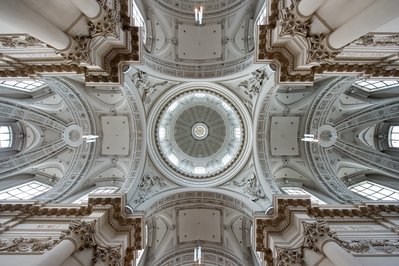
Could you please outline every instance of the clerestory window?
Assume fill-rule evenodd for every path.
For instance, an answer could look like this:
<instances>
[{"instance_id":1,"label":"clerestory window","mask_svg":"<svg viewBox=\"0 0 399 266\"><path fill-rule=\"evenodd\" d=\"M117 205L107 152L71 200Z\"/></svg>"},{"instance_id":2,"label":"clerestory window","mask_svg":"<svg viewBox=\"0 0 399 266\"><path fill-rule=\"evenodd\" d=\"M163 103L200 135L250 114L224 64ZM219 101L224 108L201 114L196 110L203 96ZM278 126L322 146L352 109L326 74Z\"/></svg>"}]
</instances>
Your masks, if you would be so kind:
<instances>
[{"instance_id":1,"label":"clerestory window","mask_svg":"<svg viewBox=\"0 0 399 266\"><path fill-rule=\"evenodd\" d=\"M306 195L310 196L311 202L319 204L326 204L326 203L310 193L304 189L299 187L282 187L281 189L285 192L290 195Z\"/></svg>"},{"instance_id":2,"label":"clerestory window","mask_svg":"<svg viewBox=\"0 0 399 266\"><path fill-rule=\"evenodd\" d=\"M389 146L395 148L399 148L399 126L391 126L389 130L388 141Z\"/></svg>"},{"instance_id":3,"label":"clerestory window","mask_svg":"<svg viewBox=\"0 0 399 266\"><path fill-rule=\"evenodd\" d=\"M7 148L11 147L12 143L12 131L10 126L0 126L0 148Z\"/></svg>"},{"instance_id":4,"label":"clerestory window","mask_svg":"<svg viewBox=\"0 0 399 266\"><path fill-rule=\"evenodd\" d=\"M399 80L359 80L361 81L356 81L355 84L356 85L365 89L368 91L375 91L388 88L390 87L394 87L395 85L399 85Z\"/></svg>"},{"instance_id":5,"label":"clerestory window","mask_svg":"<svg viewBox=\"0 0 399 266\"><path fill-rule=\"evenodd\" d=\"M45 85L45 83L41 81L35 80L23 79L25 80L0 80L0 85L5 85L3 86L9 87L15 89L26 91L33 91Z\"/></svg>"},{"instance_id":6,"label":"clerestory window","mask_svg":"<svg viewBox=\"0 0 399 266\"><path fill-rule=\"evenodd\" d=\"M377 200L398 201L399 199L399 191L385 186L368 181L364 181L349 187L349 189L358 194L372 200Z\"/></svg>"},{"instance_id":7,"label":"clerestory window","mask_svg":"<svg viewBox=\"0 0 399 266\"><path fill-rule=\"evenodd\" d=\"M49 190L51 186L45 184L37 181L33 181L14 187L1 191L0 192L0 200L24 200L31 199L44 193Z\"/></svg>"},{"instance_id":8,"label":"clerestory window","mask_svg":"<svg viewBox=\"0 0 399 266\"><path fill-rule=\"evenodd\" d=\"M80 203L84 201L87 201L88 199L89 194L110 194L114 192L119 188L115 187L99 187L94 189L80 198L74 201L74 203Z\"/></svg>"}]
</instances>

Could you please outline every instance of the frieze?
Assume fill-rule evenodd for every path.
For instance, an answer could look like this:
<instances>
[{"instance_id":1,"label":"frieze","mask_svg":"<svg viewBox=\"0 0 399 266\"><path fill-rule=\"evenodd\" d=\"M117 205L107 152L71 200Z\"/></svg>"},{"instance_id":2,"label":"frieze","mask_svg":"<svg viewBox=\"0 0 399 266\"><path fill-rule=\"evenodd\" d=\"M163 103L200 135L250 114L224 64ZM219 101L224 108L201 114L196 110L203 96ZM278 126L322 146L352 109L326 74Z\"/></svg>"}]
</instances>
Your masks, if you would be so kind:
<instances>
[{"instance_id":1,"label":"frieze","mask_svg":"<svg viewBox=\"0 0 399 266\"><path fill-rule=\"evenodd\" d=\"M5 253L9 254L21 252L26 253L26 252L33 253L42 253L47 250L51 250L55 245L59 243L59 239L54 239L48 238L44 239L34 238L15 238L13 239L0 239L0 254Z\"/></svg>"},{"instance_id":2,"label":"frieze","mask_svg":"<svg viewBox=\"0 0 399 266\"><path fill-rule=\"evenodd\" d=\"M384 47L395 46L399 46L399 34L389 35L377 35L367 34L354 41L353 44L359 46L370 46L374 47L379 46Z\"/></svg>"},{"instance_id":3,"label":"frieze","mask_svg":"<svg viewBox=\"0 0 399 266\"><path fill-rule=\"evenodd\" d=\"M39 40L31 36L27 35L0 35L0 48L21 48L34 47L47 48L47 45Z\"/></svg>"},{"instance_id":4,"label":"frieze","mask_svg":"<svg viewBox=\"0 0 399 266\"><path fill-rule=\"evenodd\" d=\"M362 240L356 241L354 240L349 242L345 241L339 241L340 246L352 253L363 254L367 253L368 254L399 254L399 240L390 240L378 239L376 240Z\"/></svg>"}]
</instances>

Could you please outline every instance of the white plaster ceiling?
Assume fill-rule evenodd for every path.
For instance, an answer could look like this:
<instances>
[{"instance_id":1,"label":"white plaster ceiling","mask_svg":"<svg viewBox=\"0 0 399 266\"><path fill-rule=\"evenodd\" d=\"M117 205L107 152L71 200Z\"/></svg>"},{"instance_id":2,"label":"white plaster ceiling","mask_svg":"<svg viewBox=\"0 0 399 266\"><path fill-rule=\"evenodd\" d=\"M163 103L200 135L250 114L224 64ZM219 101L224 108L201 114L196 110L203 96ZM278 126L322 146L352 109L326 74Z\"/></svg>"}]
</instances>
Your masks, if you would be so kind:
<instances>
[{"instance_id":1,"label":"white plaster ceiling","mask_svg":"<svg viewBox=\"0 0 399 266\"><path fill-rule=\"evenodd\" d=\"M298 143L299 117L281 117L275 116L271 118L271 130L270 134L271 154L274 156L283 156L281 155L294 156L299 155Z\"/></svg>"},{"instance_id":2,"label":"white plaster ceiling","mask_svg":"<svg viewBox=\"0 0 399 266\"><path fill-rule=\"evenodd\" d=\"M102 139L102 155L129 155L129 144L130 146L129 137L130 134L129 129L128 116L102 116L101 119L102 130L103 134Z\"/></svg>"},{"instance_id":3,"label":"white plaster ceiling","mask_svg":"<svg viewBox=\"0 0 399 266\"><path fill-rule=\"evenodd\" d=\"M178 226L179 242L183 243L186 242L190 242L200 240L200 241L219 242L221 241L221 214L219 210L213 209L185 209L178 211Z\"/></svg>"}]
</instances>

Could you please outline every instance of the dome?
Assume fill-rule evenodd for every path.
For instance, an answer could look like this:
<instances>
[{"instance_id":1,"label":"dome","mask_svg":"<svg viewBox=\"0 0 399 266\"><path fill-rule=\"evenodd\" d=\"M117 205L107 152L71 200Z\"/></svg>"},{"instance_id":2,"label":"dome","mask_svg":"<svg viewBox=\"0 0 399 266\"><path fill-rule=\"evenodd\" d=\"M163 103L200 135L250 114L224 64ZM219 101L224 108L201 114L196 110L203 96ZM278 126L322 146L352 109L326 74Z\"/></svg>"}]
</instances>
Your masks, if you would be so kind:
<instances>
[{"instance_id":1,"label":"dome","mask_svg":"<svg viewBox=\"0 0 399 266\"><path fill-rule=\"evenodd\" d=\"M246 117L248 116L240 101L230 92L221 86L209 83L193 83L187 86L178 87L169 92L158 100L158 106L154 107L150 117L150 130L149 134L153 136L150 149L153 159L160 162L165 174L176 181L196 185L214 184L214 182L222 182L227 179L232 171L237 171L240 167L240 163L243 159L243 150L248 150L249 137L248 123Z\"/></svg>"}]
</instances>

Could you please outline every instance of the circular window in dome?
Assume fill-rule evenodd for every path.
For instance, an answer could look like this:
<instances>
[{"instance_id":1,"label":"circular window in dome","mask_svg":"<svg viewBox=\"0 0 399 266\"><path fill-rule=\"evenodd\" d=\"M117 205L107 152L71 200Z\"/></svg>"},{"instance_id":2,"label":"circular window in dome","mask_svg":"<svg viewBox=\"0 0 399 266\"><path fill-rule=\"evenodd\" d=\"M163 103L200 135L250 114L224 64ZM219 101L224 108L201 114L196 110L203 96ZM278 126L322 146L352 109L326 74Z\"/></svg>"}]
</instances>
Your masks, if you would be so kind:
<instances>
[{"instance_id":1,"label":"circular window in dome","mask_svg":"<svg viewBox=\"0 0 399 266\"><path fill-rule=\"evenodd\" d=\"M149 121L150 155L156 162L160 162L160 170L179 183L198 185L208 185L224 181L239 169L241 165L239 161L244 160L244 154L249 154L247 146L249 142L247 111L240 101L233 94L223 87L205 83L179 86L162 96L152 110Z\"/></svg>"}]
</instances>

